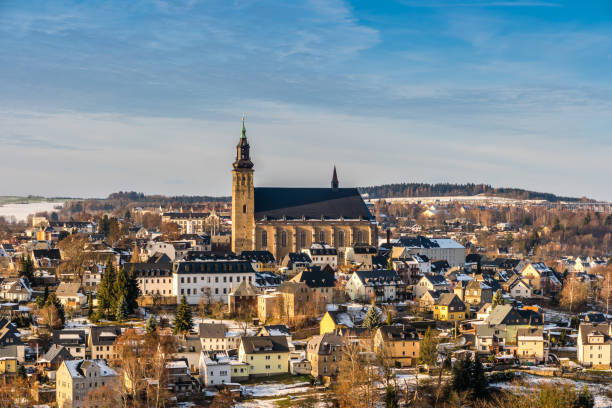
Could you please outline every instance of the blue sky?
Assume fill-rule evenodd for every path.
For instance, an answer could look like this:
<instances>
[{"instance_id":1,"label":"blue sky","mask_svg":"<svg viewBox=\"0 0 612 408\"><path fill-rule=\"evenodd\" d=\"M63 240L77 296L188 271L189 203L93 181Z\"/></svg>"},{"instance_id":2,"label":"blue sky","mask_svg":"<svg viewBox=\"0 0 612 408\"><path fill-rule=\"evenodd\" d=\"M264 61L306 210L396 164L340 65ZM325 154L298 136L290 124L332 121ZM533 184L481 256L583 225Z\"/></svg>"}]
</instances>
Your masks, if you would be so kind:
<instances>
[{"instance_id":1,"label":"blue sky","mask_svg":"<svg viewBox=\"0 0 612 408\"><path fill-rule=\"evenodd\" d=\"M328 186L333 165L337 164L341 185L369 185L393 182L474 182L612 200L612 27L612 2L506 0L288 1L17 1L0 0L0 139L3 155L0 170L5 176L0 194L103 196L117 190L134 190L148 193L229 195L230 173L242 112L247 112L247 128L256 169L256 185Z\"/></svg>"}]
</instances>

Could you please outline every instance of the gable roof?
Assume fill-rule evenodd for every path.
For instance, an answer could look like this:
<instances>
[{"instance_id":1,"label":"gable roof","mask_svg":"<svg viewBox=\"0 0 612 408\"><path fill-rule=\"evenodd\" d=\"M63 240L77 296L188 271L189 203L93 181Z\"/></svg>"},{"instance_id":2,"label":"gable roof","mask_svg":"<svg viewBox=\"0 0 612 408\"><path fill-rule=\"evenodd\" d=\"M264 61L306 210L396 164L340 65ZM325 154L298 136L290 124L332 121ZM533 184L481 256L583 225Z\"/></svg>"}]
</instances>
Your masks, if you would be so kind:
<instances>
[{"instance_id":1,"label":"gable roof","mask_svg":"<svg viewBox=\"0 0 612 408\"><path fill-rule=\"evenodd\" d=\"M199 338L225 338L226 336L227 328L224 324L216 323L200 323L198 327Z\"/></svg>"},{"instance_id":2,"label":"gable roof","mask_svg":"<svg viewBox=\"0 0 612 408\"><path fill-rule=\"evenodd\" d=\"M246 354L266 353L273 352L289 352L289 349L286 336L246 336L241 338L241 344Z\"/></svg>"},{"instance_id":3,"label":"gable roof","mask_svg":"<svg viewBox=\"0 0 612 408\"><path fill-rule=\"evenodd\" d=\"M384 340L392 341L415 340L419 340L418 334L415 328L408 326L401 326L395 325L391 326L385 325L378 328Z\"/></svg>"},{"instance_id":4,"label":"gable roof","mask_svg":"<svg viewBox=\"0 0 612 408\"><path fill-rule=\"evenodd\" d=\"M465 305L456 294L452 293L442 293L438 299L435 304L441 306L452 306L458 308L457 310L463 310L467 307Z\"/></svg>"},{"instance_id":5,"label":"gable roof","mask_svg":"<svg viewBox=\"0 0 612 408\"><path fill-rule=\"evenodd\" d=\"M323 218L336 219L342 218L351 219L373 219L361 196L356 188L293 188L259 187L254 189L255 215L255 220L270 219L299 219L303 218L312 219L319 219Z\"/></svg>"},{"instance_id":6,"label":"gable roof","mask_svg":"<svg viewBox=\"0 0 612 408\"><path fill-rule=\"evenodd\" d=\"M257 296L261 291L255 286L250 282L246 280L242 280L238 286L236 286L234 290L230 292L230 296Z\"/></svg>"},{"instance_id":7,"label":"gable roof","mask_svg":"<svg viewBox=\"0 0 612 408\"><path fill-rule=\"evenodd\" d=\"M121 334L121 328L118 326L91 326L89 334L90 338L91 344L96 345L113 345L115 341Z\"/></svg>"},{"instance_id":8,"label":"gable roof","mask_svg":"<svg viewBox=\"0 0 612 408\"><path fill-rule=\"evenodd\" d=\"M73 282L75 283L67 282L61 282L57 288L56 290L56 294L58 297L67 296L76 296L78 295L81 288L81 286L79 282Z\"/></svg>"},{"instance_id":9,"label":"gable roof","mask_svg":"<svg viewBox=\"0 0 612 408\"><path fill-rule=\"evenodd\" d=\"M494 325L498 324L513 325L543 325L542 317L540 314L532 310L518 309L509 304L497 305L491 312L486 321L490 324Z\"/></svg>"},{"instance_id":10,"label":"gable roof","mask_svg":"<svg viewBox=\"0 0 612 408\"><path fill-rule=\"evenodd\" d=\"M370 285L399 284L403 283L401 279L395 270L379 269L374 270L360 271L355 271L354 273L362 283L366 286Z\"/></svg>"},{"instance_id":11,"label":"gable roof","mask_svg":"<svg viewBox=\"0 0 612 408\"><path fill-rule=\"evenodd\" d=\"M335 277L333 272L326 271L321 269L317 267L315 267L308 269L301 272L291 279L291 281L298 282L303 282L311 288L328 287L334 287L335 281Z\"/></svg>"}]
</instances>

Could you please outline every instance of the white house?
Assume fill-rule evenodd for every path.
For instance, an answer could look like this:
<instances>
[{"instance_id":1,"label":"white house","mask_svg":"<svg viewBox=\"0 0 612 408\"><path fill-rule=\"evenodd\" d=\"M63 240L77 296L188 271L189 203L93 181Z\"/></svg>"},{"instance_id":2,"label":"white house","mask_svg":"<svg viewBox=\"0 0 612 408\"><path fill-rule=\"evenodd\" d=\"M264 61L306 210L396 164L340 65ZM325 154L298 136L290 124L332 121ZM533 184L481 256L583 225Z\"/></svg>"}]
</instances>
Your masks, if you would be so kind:
<instances>
[{"instance_id":1,"label":"white house","mask_svg":"<svg viewBox=\"0 0 612 408\"><path fill-rule=\"evenodd\" d=\"M577 348L577 353L578 361L583 365L599 369L610 369L612 358L612 324L580 324L579 328Z\"/></svg>"},{"instance_id":2,"label":"white house","mask_svg":"<svg viewBox=\"0 0 612 408\"><path fill-rule=\"evenodd\" d=\"M364 302L368 302L373 299L380 302L394 301L404 297L405 293L405 284L395 270L371 270L369 271L357 271L352 274L346 284L345 290L349 297L353 300Z\"/></svg>"},{"instance_id":3,"label":"white house","mask_svg":"<svg viewBox=\"0 0 612 408\"><path fill-rule=\"evenodd\" d=\"M226 384L231 382L231 366L230 359L226 352L214 352L202 351L200 357L199 363L200 383L206 387L212 387Z\"/></svg>"},{"instance_id":4,"label":"white house","mask_svg":"<svg viewBox=\"0 0 612 408\"><path fill-rule=\"evenodd\" d=\"M199 336L203 352L204 351L225 351L238 349L240 342L240 336L228 331L227 327L223 324L217 323L199 323Z\"/></svg>"},{"instance_id":5,"label":"white house","mask_svg":"<svg viewBox=\"0 0 612 408\"><path fill-rule=\"evenodd\" d=\"M188 304L196 305L204 294L211 300L226 303L230 292L235 287L245 280L253 284L255 278L255 273L250 262L242 260L212 260L186 261L179 261L174 263L172 270L173 294L179 299L185 294Z\"/></svg>"},{"instance_id":6,"label":"white house","mask_svg":"<svg viewBox=\"0 0 612 408\"><path fill-rule=\"evenodd\" d=\"M413 294L414 298L419 298L428 291L446 291L450 290L450 283L442 275L426 274L416 283L413 289Z\"/></svg>"},{"instance_id":7,"label":"white house","mask_svg":"<svg viewBox=\"0 0 612 408\"><path fill-rule=\"evenodd\" d=\"M56 373L56 399L58 407L61 408L67 407L74 408L84 407L88 393L98 388L111 385L113 381L118 377L116 372L107 366L103 360L79 360L64 360Z\"/></svg>"},{"instance_id":8,"label":"white house","mask_svg":"<svg viewBox=\"0 0 612 408\"><path fill-rule=\"evenodd\" d=\"M7 300L16 301L29 301L32 296L32 291L30 287L26 281L22 279L5 279L0 285L0 297Z\"/></svg>"},{"instance_id":9,"label":"white house","mask_svg":"<svg viewBox=\"0 0 612 408\"><path fill-rule=\"evenodd\" d=\"M334 269L337 269L338 263L338 254L337 249L327 244L323 243L313 243L310 247L306 249L302 249L302 252L308 254L312 261L312 264L319 266L322 268L328 265Z\"/></svg>"}]
</instances>

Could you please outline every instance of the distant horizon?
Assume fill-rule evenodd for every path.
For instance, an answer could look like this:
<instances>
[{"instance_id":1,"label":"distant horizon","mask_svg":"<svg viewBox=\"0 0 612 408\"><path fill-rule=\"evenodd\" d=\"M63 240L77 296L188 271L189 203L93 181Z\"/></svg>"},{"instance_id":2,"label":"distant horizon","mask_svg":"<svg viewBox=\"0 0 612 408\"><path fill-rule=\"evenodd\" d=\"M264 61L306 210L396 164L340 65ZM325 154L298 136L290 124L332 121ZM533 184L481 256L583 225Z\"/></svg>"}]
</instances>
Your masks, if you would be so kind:
<instances>
[{"instance_id":1,"label":"distant horizon","mask_svg":"<svg viewBox=\"0 0 612 408\"><path fill-rule=\"evenodd\" d=\"M435 0L429 1L397 0L389 2L336 0L259 1L188 0L127 2L112 0L100 4L69 0L64 2L6 0L0 6L0 142L4 147L0 170L5 176L2 190L16 194L102 196L108 192L137 190L172 195L226 195L232 185L230 172L244 111L258 185L293 186L327 186L334 163L338 168L341 185L368 186L380 182L464 183L479 180L486 184L612 201L612 136L612 57L612 2L600 0L583 3L566 0L528 1Z\"/></svg>"},{"instance_id":2,"label":"distant horizon","mask_svg":"<svg viewBox=\"0 0 612 408\"><path fill-rule=\"evenodd\" d=\"M148 192L137 190L117 190L109 193L103 196L77 196L65 195L51 196L36 194L0 194L0 197L20 197L18 198L38 197L46 199L58 199L75 200L84 199L106 199L112 194L123 192L124 193L129 193L133 192L150 196L175 197L186 197L195 196L215 198L231 198L231 190L226 194L189 193L179 194L168 194L156 192ZM610 201L582 195L569 195L546 191L528 190L521 187L511 186L490 186L493 188L517 189L535 193L553 194L558 197L564 197L578 199L584 198L598 202L610 202ZM429 183L414 181L409 182L383 183L370 185L354 186L344 186L340 183L340 187L355 188L366 188L394 184L404 184L408 183L427 184L444 184L463 185L467 184L482 185L487 185L487 183L476 183L472 182L460 183L449 183L445 182L433 183ZM429 196L419 196L424 198L429 197L470 197L470 195L433 195ZM262 186L255 184L256 187L328 187L326 186L274 186L270 185ZM414 196L409 198L420 198ZM382 198L391 198L389 197L379 197ZM482 193L476 195L483 195Z\"/></svg>"}]
</instances>

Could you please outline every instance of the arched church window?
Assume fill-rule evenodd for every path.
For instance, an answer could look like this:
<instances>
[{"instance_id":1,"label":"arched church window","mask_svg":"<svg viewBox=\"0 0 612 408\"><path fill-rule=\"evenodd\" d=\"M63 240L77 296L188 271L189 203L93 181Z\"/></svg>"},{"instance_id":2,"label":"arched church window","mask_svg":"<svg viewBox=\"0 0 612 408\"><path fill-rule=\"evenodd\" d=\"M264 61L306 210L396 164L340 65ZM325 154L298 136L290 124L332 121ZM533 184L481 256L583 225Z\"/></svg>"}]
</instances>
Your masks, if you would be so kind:
<instances>
[{"instance_id":1,"label":"arched church window","mask_svg":"<svg viewBox=\"0 0 612 408\"><path fill-rule=\"evenodd\" d=\"M362 243L363 241L363 233L360 229L357 233L357 243Z\"/></svg>"},{"instance_id":2,"label":"arched church window","mask_svg":"<svg viewBox=\"0 0 612 408\"><path fill-rule=\"evenodd\" d=\"M319 240L321 243L325 243L325 232L323 231L319 231Z\"/></svg>"},{"instance_id":3,"label":"arched church window","mask_svg":"<svg viewBox=\"0 0 612 408\"><path fill-rule=\"evenodd\" d=\"M286 231L282 231L281 234L281 245L282 247L286 247L287 245L287 235Z\"/></svg>"},{"instance_id":4,"label":"arched church window","mask_svg":"<svg viewBox=\"0 0 612 408\"><path fill-rule=\"evenodd\" d=\"M265 230L263 230L261 234L261 241L262 247L266 248L268 244L267 240L268 241L267 231Z\"/></svg>"},{"instance_id":5,"label":"arched church window","mask_svg":"<svg viewBox=\"0 0 612 408\"><path fill-rule=\"evenodd\" d=\"M344 242L345 238L344 231L340 230L338 233L338 247L344 247Z\"/></svg>"},{"instance_id":6,"label":"arched church window","mask_svg":"<svg viewBox=\"0 0 612 408\"><path fill-rule=\"evenodd\" d=\"M243 213L246 213L246 205L243 205Z\"/></svg>"},{"instance_id":7,"label":"arched church window","mask_svg":"<svg viewBox=\"0 0 612 408\"><path fill-rule=\"evenodd\" d=\"M304 247L304 249L307 245L307 240L306 233L305 231L301 231L300 234L300 241L301 247Z\"/></svg>"}]
</instances>

